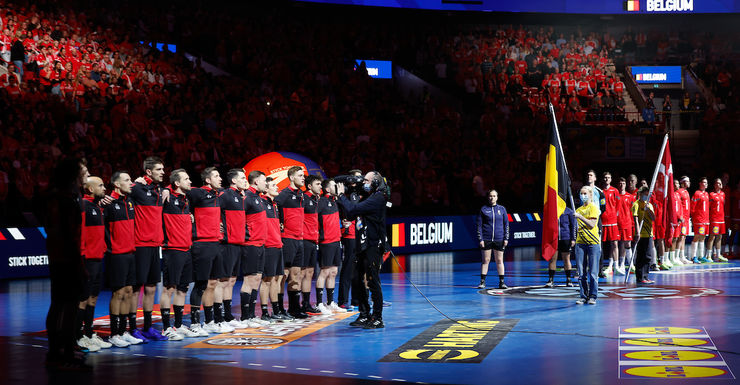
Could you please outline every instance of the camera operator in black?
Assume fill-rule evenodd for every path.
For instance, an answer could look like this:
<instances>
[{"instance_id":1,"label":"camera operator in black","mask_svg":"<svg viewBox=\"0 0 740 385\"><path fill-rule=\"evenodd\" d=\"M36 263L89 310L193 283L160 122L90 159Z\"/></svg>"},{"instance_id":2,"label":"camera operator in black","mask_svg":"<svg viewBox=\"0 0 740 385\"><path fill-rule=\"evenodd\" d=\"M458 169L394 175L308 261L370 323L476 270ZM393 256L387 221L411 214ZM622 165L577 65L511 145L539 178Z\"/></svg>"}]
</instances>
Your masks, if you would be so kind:
<instances>
[{"instance_id":1,"label":"camera operator in black","mask_svg":"<svg viewBox=\"0 0 740 385\"><path fill-rule=\"evenodd\" d=\"M338 204L348 216L356 216L359 223L357 227L357 256L354 277L366 276L373 302L372 316L371 317L368 296L361 279L353 280L353 295L358 298L360 315L350 326L356 326L368 329L384 328L382 319L383 299L379 274L386 248L386 205L388 201L388 188L381 174L376 171L371 171L365 175L363 182L363 189L368 195L358 202L352 202L345 194L345 187L343 183L337 186Z\"/></svg>"}]
</instances>

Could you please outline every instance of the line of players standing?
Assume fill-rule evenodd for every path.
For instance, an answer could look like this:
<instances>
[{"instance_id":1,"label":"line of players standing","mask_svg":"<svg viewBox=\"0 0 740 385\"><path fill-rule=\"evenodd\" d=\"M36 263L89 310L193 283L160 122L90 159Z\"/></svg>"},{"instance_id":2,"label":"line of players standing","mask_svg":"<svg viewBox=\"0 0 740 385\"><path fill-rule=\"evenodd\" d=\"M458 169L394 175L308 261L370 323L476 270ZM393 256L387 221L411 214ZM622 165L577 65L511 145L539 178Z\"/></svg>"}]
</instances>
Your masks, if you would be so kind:
<instances>
[{"instance_id":1,"label":"line of players standing","mask_svg":"<svg viewBox=\"0 0 740 385\"><path fill-rule=\"evenodd\" d=\"M714 179L712 192L708 191L708 180L705 176L700 179L699 186L692 197L689 192L691 182L689 177L684 176L674 182L673 210L676 221L670 224L671 229L665 229L661 221L653 221L649 250L651 261L650 270L668 270L675 266L713 262L727 262L721 251L722 239L725 234L729 240L740 225L740 215L733 215L733 226L729 226L730 214L729 205L725 205L728 192L723 190L728 181L721 178ZM596 173L592 170L588 170L586 185L592 188L595 202L600 202L601 213L600 217L602 250L600 258L602 262L605 254L609 261L606 269L601 261L599 277L603 278L610 274L626 275L625 261L629 260L637 235L632 206L638 199L638 179L633 173L626 179L620 177L616 188L612 186L612 175L608 172L603 172L603 189L596 186ZM573 212L569 207L560 218L560 236L559 253L565 264L566 286L573 286L571 279L570 251L575 241L573 226ZM655 218L662 218L665 208L653 193L649 202ZM547 288L553 285L557 257L550 260ZM687 255L685 242L691 222L694 235ZM643 283L653 283L645 276L637 281ZM648 187L648 180L642 179L639 187ZM740 200L734 197L735 204L740 214ZM629 267L634 271L634 265Z\"/></svg>"},{"instance_id":2,"label":"line of players standing","mask_svg":"<svg viewBox=\"0 0 740 385\"><path fill-rule=\"evenodd\" d=\"M306 177L301 166L288 169L289 186L278 192L277 182L260 171L253 171L246 175L243 169L230 169L225 177L229 187L222 188L222 178L214 166L201 172L202 187L194 188L185 169L174 169L169 176L169 186L163 187L165 175L162 159L150 156L143 163L144 176L133 181L127 172L115 172L111 177L112 193L107 197L104 182L99 177L88 177L84 187L82 235L81 247L88 278L78 315L78 345L91 351L113 346L124 347L152 340L181 340L186 337L200 337L278 322L286 322L314 315L346 312L354 260L355 226L353 219L342 215L336 202L334 181L311 175ZM113 294L110 303L110 324L111 336L107 342L93 332L94 311L103 278L102 259ZM157 283L163 284L160 302L163 330L159 331L151 325ZM244 277L240 292L241 315L238 319L232 314L232 292L238 276ZM140 290L143 286L143 328L138 327L136 314ZM183 325L186 294L191 283L190 306L190 327ZM321 267L315 286L317 307L310 303L312 278L317 264ZM339 302L334 301L335 282L341 264ZM283 308L285 291L288 297L288 309ZM254 314L259 302L262 316ZM361 175L360 170L351 170L352 175ZM170 318L170 306L174 313L174 323ZM160 247L163 261L160 270ZM349 199L359 200L355 193ZM201 305L204 321L201 325Z\"/></svg>"}]
</instances>

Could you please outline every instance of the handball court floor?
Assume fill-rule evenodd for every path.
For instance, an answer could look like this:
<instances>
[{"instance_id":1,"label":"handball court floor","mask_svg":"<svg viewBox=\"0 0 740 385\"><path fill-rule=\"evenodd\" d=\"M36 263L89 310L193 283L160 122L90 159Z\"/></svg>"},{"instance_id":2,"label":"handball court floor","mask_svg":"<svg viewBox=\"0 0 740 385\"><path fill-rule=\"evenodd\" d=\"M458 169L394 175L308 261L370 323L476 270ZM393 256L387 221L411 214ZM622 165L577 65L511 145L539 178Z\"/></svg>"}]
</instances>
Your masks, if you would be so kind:
<instances>
[{"instance_id":1,"label":"handball court floor","mask_svg":"<svg viewBox=\"0 0 740 385\"><path fill-rule=\"evenodd\" d=\"M385 329L367 330L348 327L355 314L313 317L303 324L276 324L264 329L247 329L208 338L154 342L122 349L112 348L88 354L87 362L94 366L93 373L54 373L44 370L45 341L44 322L49 302L49 279L0 281L0 384L97 383L116 385L237 383L352 384L405 382L439 384L591 384L644 383L718 384L737 383L740 359L740 262L692 265L650 275L657 283L649 287L623 286L623 275L601 279L600 297L596 305L576 305L577 288L565 288L563 271L557 272L555 289L542 288L547 278L547 265L534 247L508 249L505 257L509 290L477 289L479 269L478 250L398 256L398 263L388 258L381 274L386 304L384 311ZM96 312L101 335L105 335L110 291L102 291ZM438 312L411 284L411 280L441 312L462 323L454 323ZM496 275L490 275L487 283L496 284Z\"/></svg>"}]
</instances>

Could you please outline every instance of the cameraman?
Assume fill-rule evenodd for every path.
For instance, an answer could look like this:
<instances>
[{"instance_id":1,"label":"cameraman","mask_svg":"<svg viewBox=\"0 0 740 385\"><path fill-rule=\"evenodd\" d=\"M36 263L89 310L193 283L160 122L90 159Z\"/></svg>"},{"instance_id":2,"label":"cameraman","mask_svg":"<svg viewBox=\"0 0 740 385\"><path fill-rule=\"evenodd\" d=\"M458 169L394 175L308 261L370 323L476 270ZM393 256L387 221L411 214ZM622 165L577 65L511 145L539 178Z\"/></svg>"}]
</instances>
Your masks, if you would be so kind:
<instances>
[{"instance_id":1,"label":"cameraman","mask_svg":"<svg viewBox=\"0 0 740 385\"><path fill-rule=\"evenodd\" d=\"M340 307L344 308L348 307L349 296L351 284L354 278L353 274L355 267L355 245L356 241L355 234L356 225L355 218L347 215L343 210L341 213L342 219L342 237L343 257L341 265L338 299L338 303ZM346 195L354 204L360 200L360 196L357 190L362 188L358 184L350 182L346 189ZM363 178L361 170L354 169L349 171L349 175L361 179ZM356 295L353 294L351 305L356 305Z\"/></svg>"},{"instance_id":2,"label":"cameraman","mask_svg":"<svg viewBox=\"0 0 740 385\"><path fill-rule=\"evenodd\" d=\"M362 187L367 196L355 203L345 195L345 187L343 183L337 185L336 194L339 198L338 203L348 217L357 216L357 259L353 276L358 277L366 276L368 286L372 296L373 304L373 311L371 316L367 293L361 279L353 279L353 297L356 296L358 300L360 313L357 319L349 325L368 329L384 328L382 319L383 299L379 274L382 263L382 258L386 248L386 204L388 200L387 192L388 188L381 174L375 170L365 174Z\"/></svg>"}]
</instances>

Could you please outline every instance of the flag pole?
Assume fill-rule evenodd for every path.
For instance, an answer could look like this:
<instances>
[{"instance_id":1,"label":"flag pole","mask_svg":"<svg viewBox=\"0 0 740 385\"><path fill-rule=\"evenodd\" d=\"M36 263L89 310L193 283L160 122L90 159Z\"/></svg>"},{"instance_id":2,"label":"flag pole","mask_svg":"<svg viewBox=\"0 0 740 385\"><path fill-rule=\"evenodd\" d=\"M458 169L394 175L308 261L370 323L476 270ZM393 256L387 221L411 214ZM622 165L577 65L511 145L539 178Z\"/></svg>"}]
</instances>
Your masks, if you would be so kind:
<instances>
[{"instance_id":1,"label":"flag pole","mask_svg":"<svg viewBox=\"0 0 740 385\"><path fill-rule=\"evenodd\" d=\"M667 133L665 134L661 149L659 153L658 159L653 175L648 195L648 203L652 195L655 185L660 166L663 158L669 134ZM634 244L630 258L630 262L626 271L624 283L627 284L630 274L630 269L635 258L636 247L639 242L641 238L641 232L643 221L640 221L638 225L637 232L637 238ZM636 198L639 200L639 197Z\"/></svg>"},{"instance_id":2,"label":"flag pole","mask_svg":"<svg viewBox=\"0 0 740 385\"><path fill-rule=\"evenodd\" d=\"M554 108L551 102L550 102L548 107L553 120L553 124L556 134L556 138L561 157L563 160L563 166L565 170L567 176L568 182L568 190L570 191L569 198L572 210L575 211L575 207L572 193L572 189L570 176L565 159L564 152L563 154L562 144L560 140L559 128L557 122L556 116L554 112Z\"/></svg>"}]
</instances>

